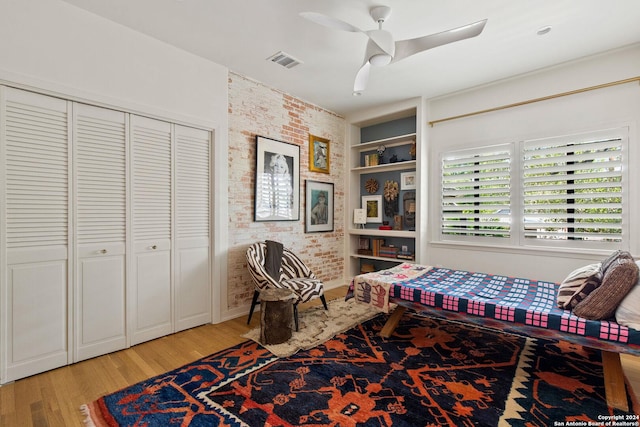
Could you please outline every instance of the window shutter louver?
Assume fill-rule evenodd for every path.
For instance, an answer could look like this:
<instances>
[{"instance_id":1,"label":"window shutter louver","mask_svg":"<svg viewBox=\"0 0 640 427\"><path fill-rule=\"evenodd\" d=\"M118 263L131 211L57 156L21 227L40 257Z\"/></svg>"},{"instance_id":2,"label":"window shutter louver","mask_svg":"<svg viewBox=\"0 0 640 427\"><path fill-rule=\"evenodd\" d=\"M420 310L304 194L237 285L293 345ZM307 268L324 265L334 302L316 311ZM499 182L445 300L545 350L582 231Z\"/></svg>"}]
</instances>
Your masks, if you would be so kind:
<instances>
[{"instance_id":1,"label":"window shutter louver","mask_svg":"<svg viewBox=\"0 0 640 427\"><path fill-rule=\"evenodd\" d=\"M585 240L601 242L621 242L623 235L623 143L625 139L621 131L605 131L584 136L565 137L532 141L526 141L523 146L523 187L525 238L564 240Z\"/></svg>"},{"instance_id":2,"label":"window shutter louver","mask_svg":"<svg viewBox=\"0 0 640 427\"><path fill-rule=\"evenodd\" d=\"M210 147L209 132L201 130L176 126L176 142L177 146L176 159L176 211L177 215L176 226L177 238L192 238L203 237L209 239L209 228L210 210L209 206L210 182L209 153Z\"/></svg>"},{"instance_id":3,"label":"window shutter louver","mask_svg":"<svg viewBox=\"0 0 640 427\"><path fill-rule=\"evenodd\" d=\"M109 112L114 116L111 120L90 114L91 110L81 109L76 116L77 190L77 237L80 244L88 243L125 242L126 206L126 149L125 145L126 131L124 113Z\"/></svg>"},{"instance_id":4,"label":"window shutter louver","mask_svg":"<svg viewBox=\"0 0 640 427\"><path fill-rule=\"evenodd\" d=\"M6 183L7 234L6 239L8 248L67 245L68 241L68 126L67 101L30 94L24 96L36 98L33 103L24 103L17 99L9 98L6 103Z\"/></svg>"},{"instance_id":5,"label":"window shutter louver","mask_svg":"<svg viewBox=\"0 0 640 427\"><path fill-rule=\"evenodd\" d=\"M479 150L466 150L444 154L442 161L442 198L441 202L442 210L441 233L450 237L459 236L477 236L509 238L511 233L510 216L510 160L512 153L511 146L485 147Z\"/></svg>"}]
</instances>

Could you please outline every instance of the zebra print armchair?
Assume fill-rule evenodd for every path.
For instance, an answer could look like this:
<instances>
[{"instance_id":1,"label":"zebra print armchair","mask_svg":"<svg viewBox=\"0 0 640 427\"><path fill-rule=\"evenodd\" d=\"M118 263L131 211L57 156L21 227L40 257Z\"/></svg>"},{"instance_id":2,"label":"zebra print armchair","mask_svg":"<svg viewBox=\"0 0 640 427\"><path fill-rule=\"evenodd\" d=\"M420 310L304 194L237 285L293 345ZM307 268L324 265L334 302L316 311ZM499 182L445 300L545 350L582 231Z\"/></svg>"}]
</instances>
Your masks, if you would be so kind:
<instances>
[{"instance_id":1,"label":"zebra print armchair","mask_svg":"<svg viewBox=\"0 0 640 427\"><path fill-rule=\"evenodd\" d=\"M296 332L298 328L298 312L297 307L299 303L304 303L316 298L320 298L326 310L328 309L324 293L324 285L304 263L301 259L288 249L283 248L280 277L274 278L269 275L265 269L266 247L266 242L258 242L251 245L246 252L248 267L255 289L247 322L249 324L255 307L259 301L260 291L267 288L282 288L290 290L295 296L294 305L294 318Z\"/></svg>"}]
</instances>

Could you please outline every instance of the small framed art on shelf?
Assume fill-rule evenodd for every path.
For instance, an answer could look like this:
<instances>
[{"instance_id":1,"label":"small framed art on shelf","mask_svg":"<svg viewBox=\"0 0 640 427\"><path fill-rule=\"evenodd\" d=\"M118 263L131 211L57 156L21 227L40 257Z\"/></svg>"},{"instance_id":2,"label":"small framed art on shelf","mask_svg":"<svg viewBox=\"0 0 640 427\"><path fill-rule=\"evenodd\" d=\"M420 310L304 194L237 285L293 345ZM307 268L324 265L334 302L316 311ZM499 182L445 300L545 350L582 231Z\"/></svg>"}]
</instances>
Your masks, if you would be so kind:
<instances>
[{"instance_id":1,"label":"small framed art on shelf","mask_svg":"<svg viewBox=\"0 0 640 427\"><path fill-rule=\"evenodd\" d=\"M367 223L382 223L382 195L374 195L372 196L362 196L362 203L361 207L366 210L366 219Z\"/></svg>"},{"instance_id":2,"label":"small framed art on shelf","mask_svg":"<svg viewBox=\"0 0 640 427\"><path fill-rule=\"evenodd\" d=\"M409 172L401 173L401 190L415 190L416 188L416 173L414 170L413 172Z\"/></svg>"}]
</instances>

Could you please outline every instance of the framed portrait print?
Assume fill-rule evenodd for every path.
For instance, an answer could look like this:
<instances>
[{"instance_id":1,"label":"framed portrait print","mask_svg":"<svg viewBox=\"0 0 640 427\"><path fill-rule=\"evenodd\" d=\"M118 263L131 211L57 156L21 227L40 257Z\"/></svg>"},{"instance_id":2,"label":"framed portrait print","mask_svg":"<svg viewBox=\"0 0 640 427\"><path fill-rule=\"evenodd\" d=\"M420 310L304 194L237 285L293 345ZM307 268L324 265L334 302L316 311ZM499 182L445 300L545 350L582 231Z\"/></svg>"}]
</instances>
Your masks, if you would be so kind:
<instances>
[{"instance_id":1,"label":"framed portrait print","mask_svg":"<svg viewBox=\"0 0 640 427\"><path fill-rule=\"evenodd\" d=\"M300 176L299 165L300 147L297 145L279 141L260 136L256 136L256 167L254 213L254 221L296 221L300 219Z\"/></svg>"},{"instance_id":2,"label":"framed portrait print","mask_svg":"<svg viewBox=\"0 0 640 427\"><path fill-rule=\"evenodd\" d=\"M305 219L305 233L334 231L334 184L314 181L306 180Z\"/></svg>"},{"instance_id":3,"label":"framed portrait print","mask_svg":"<svg viewBox=\"0 0 640 427\"><path fill-rule=\"evenodd\" d=\"M372 196L362 196L362 203L361 207L366 210L366 219L367 223L382 223L382 195L374 195Z\"/></svg>"},{"instance_id":4,"label":"framed portrait print","mask_svg":"<svg viewBox=\"0 0 640 427\"><path fill-rule=\"evenodd\" d=\"M309 134L309 170L315 172L330 173L330 140Z\"/></svg>"},{"instance_id":5,"label":"framed portrait print","mask_svg":"<svg viewBox=\"0 0 640 427\"><path fill-rule=\"evenodd\" d=\"M401 190L415 190L416 188L416 173L415 171L413 172L409 172L401 173Z\"/></svg>"}]
</instances>

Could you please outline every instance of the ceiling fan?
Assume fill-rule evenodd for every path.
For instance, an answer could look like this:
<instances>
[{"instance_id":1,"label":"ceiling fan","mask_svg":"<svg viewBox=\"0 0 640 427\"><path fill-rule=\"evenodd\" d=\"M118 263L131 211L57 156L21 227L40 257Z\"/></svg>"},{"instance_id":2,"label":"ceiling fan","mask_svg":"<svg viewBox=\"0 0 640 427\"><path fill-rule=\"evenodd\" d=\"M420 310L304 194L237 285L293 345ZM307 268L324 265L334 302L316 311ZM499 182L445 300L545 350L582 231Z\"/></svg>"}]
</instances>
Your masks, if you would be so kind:
<instances>
[{"instance_id":1,"label":"ceiling fan","mask_svg":"<svg viewBox=\"0 0 640 427\"><path fill-rule=\"evenodd\" d=\"M391 8L387 6L377 6L370 9L370 14L374 21L378 23L378 29L364 31L344 21L317 12L301 12L301 16L311 21L329 28L345 31L363 33L369 37L365 53L364 63L356 74L354 86L354 94L359 94L366 88L371 66L382 66L387 65L421 52L435 47L477 36L482 32L487 21L486 19L463 26L433 34L411 39L395 41L390 32L382 29L382 24L391 16Z\"/></svg>"}]
</instances>

